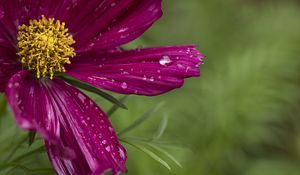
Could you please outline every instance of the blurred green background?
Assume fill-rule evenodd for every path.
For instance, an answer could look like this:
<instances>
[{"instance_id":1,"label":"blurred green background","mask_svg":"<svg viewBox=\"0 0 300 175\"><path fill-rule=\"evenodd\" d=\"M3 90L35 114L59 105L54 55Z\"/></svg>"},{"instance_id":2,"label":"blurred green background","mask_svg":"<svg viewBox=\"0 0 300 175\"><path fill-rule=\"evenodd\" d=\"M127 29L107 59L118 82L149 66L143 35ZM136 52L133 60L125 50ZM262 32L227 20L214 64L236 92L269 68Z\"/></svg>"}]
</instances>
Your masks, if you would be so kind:
<instances>
[{"instance_id":1,"label":"blurred green background","mask_svg":"<svg viewBox=\"0 0 300 175\"><path fill-rule=\"evenodd\" d=\"M162 126L168 122L164 135L153 143L166 150L181 163L182 169L171 161L169 157L156 150L150 149L170 165L170 171L146 154L125 143L129 158L128 163L129 175L169 175L186 175L190 174L201 175L300 175L300 169L300 75L300 21L300 3L296 0L164 0L164 17L139 39L126 46L128 48L168 45L189 44L194 43L199 45L199 50L208 56L201 68L202 77L187 80L183 88L179 89L158 97L146 97L130 96L127 101L128 111L120 109L110 118L117 131L123 129L152 107L162 102L165 104L151 115L149 119L132 131L127 133L125 137L138 138L150 138L164 120ZM0 174L54 174L50 170L43 167L50 167L45 153L37 154L43 151L38 148L43 143L38 139L30 148L24 139L27 134L17 129L9 111L5 116L0 118L0 162L4 162L15 157L21 157L16 165L11 165L12 169L0 171ZM112 105L98 97L92 96L107 112Z\"/></svg>"}]
</instances>

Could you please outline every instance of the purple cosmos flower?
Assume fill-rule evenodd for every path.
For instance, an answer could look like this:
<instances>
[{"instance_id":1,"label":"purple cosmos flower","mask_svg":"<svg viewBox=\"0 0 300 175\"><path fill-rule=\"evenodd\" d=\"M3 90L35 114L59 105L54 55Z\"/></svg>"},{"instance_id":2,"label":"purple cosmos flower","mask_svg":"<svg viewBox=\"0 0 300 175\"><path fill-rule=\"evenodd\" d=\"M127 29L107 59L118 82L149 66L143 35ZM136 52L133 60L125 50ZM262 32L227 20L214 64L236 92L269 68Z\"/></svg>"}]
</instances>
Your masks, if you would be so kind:
<instances>
[{"instance_id":1,"label":"purple cosmos flower","mask_svg":"<svg viewBox=\"0 0 300 175\"><path fill-rule=\"evenodd\" d=\"M203 55L197 51L194 45L131 50L127 51L119 49L121 45L130 42L144 33L162 14L161 0L36 0L32 1L22 0L0 0L0 91L5 93L18 125L25 130L37 131L44 137L50 161L59 175L98 175L110 170L114 175L127 171L125 166L126 156L124 148L119 144L116 134L104 113L93 101L77 89L64 82L57 74L62 73L66 74L96 87L124 94L134 94L151 96L161 94L182 86L185 78L201 75L198 67L202 62Z\"/></svg>"}]
</instances>

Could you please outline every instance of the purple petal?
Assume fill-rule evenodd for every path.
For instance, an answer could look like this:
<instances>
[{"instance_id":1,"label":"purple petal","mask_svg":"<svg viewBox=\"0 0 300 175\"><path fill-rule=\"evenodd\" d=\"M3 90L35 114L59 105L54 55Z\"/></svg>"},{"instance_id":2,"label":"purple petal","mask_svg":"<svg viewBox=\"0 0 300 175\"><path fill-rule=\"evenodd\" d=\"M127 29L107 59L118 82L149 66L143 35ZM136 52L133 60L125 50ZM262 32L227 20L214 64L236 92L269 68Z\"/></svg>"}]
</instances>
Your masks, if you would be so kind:
<instances>
[{"instance_id":1,"label":"purple petal","mask_svg":"<svg viewBox=\"0 0 300 175\"><path fill-rule=\"evenodd\" d=\"M20 24L27 24L30 19L39 19L41 15L45 15L47 17L53 17L66 23L67 26L76 41L76 45L74 46L78 52L93 49L109 49L129 42L135 39L144 33L155 21L161 17L162 13L161 0L107 0L103 1L97 0L75 0L50 0L52 1L38 0L31 1L23 0L0 0L0 36L16 44L17 28Z\"/></svg>"},{"instance_id":2,"label":"purple petal","mask_svg":"<svg viewBox=\"0 0 300 175\"><path fill-rule=\"evenodd\" d=\"M129 42L135 39L145 32L155 21L161 17L162 13L161 0L115 0L99 1L93 0L88 2L81 0L74 8L69 18L74 18L72 19L65 20L70 27L70 31L75 32L74 37L77 43L76 46L78 52L94 49L107 49L116 47Z\"/></svg>"},{"instance_id":3,"label":"purple petal","mask_svg":"<svg viewBox=\"0 0 300 175\"><path fill-rule=\"evenodd\" d=\"M37 130L42 134L44 138L58 142L60 135L60 129L59 118L61 114L57 106L53 106L53 101L51 95L48 91L47 81L39 81L28 71L21 71L14 75L9 81L5 92L7 97L8 102L13 110L16 121L20 128L27 130Z\"/></svg>"},{"instance_id":4,"label":"purple petal","mask_svg":"<svg viewBox=\"0 0 300 175\"><path fill-rule=\"evenodd\" d=\"M6 36L11 41L17 42L16 38L17 36L17 27L21 24L26 24L28 23L30 19L36 19L40 18L41 15L50 16L52 15L61 1L59 0L29 0L31 1L25 0L0 0L0 35Z\"/></svg>"},{"instance_id":5,"label":"purple petal","mask_svg":"<svg viewBox=\"0 0 300 175\"><path fill-rule=\"evenodd\" d=\"M200 75L199 66L202 62L204 55L198 52L194 46L176 46L174 47L166 47L134 50L122 52L104 53L89 52L80 54L73 60L72 64L67 67L67 73L71 76L100 88L120 93L129 94L149 95L149 96L161 94L182 86L185 78L192 77Z\"/></svg>"},{"instance_id":6,"label":"purple petal","mask_svg":"<svg viewBox=\"0 0 300 175\"><path fill-rule=\"evenodd\" d=\"M78 90L66 84L62 81L57 79L51 81L48 79L35 79L29 72L23 71L13 76L10 81L6 93L8 101L14 112L17 122L22 128L39 131L45 138L49 157L57 173L61 175L81 175L85 174L90 175L102 174L106 171L112 171L114 175L126 171L125 163L127 158L124 149L119 143L116 135L108 119L97 105L85 95Z\"/></svg>"},{"instance_id":7,"label":"purple petal","mask_svg":"<svg viewBox=\"0 0 300 175\"><path fill-rule=\"evenodd\" d=\"M22 68L19 62L17 61L15 52L15 48L12 47L9 42L5 41L7 40L0 39L0 92L2 92L4 91L8 81L12 75Z\"/></svg>"}]
</instances>

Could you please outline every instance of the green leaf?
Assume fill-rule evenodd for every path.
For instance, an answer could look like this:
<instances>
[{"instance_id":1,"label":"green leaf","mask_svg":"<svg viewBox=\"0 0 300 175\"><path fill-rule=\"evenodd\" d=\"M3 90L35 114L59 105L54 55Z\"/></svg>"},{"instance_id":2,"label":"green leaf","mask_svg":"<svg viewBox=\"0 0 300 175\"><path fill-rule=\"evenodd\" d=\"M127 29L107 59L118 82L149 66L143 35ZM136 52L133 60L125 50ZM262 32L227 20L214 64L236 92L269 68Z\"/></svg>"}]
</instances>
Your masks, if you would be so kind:
<instances>
[{"instance_id":1,"label":"green leaf","mask_svg":"<svg viewBox=\"0 0 300 175\"><path fill-rule=\"evenodd\" d=\"M0 117L4 116L6 111L7 102L3 94L2 96L1 94L0 99Z\"/></svg>"},{"instance_id":2,"label":"green leaf","mask_svg":"<svg viewBox=\"0 0 300 175\"><path fill-rule=\"evenodd\" d=\"M178 167L183 168L180 162L173 156L168 152L162 148L156 145L151 143L147 143L147 144L158 151L162 153L176 164Z\"/></svg>"},{"instance_id":3,"label":"green leaf","mask_svg":"<svg viewBox=\"0 0 300 175\"><path fill-rule=\"evenodd\" d=\"M17 149L14 150L13 153L11 153L7 160L2 164L2 161L0 164L0 171L2 171L9 168L15 168L21 166L19 162L32 156L34 156L34 154L41 153L45 151L44 146L45 145L41 146L33 150L23 154L17 157L11 161L8 160L15 154L15 153ZM21 145L16 145L19 147L15 147L17 148L21 147L20 146Z\"/></svg>"},{"instance_id":4,"label":"green leaf","mask_svg":"<svg viewBox=\"0 0 300 175\"><path fill-rule=\"evenodd\" d=\"M55 170L54 172L53 168L41 168L39 169L31 169L28 171L32 174L41 175L41 174L46 175L47 174L51 175L55 174Z\"/></svg>"},{"instance_id":5,"label":"green leaf","mask_svg":"<svg viewBox=\"0 0 300 175\"><path fill-rule=\"evenodd\" d=\"M165 115L162 120L155 135L153 136L152 140L157 140L162 136L166 129L168 124L168 119L167 115Z\"/></svg>"},{"instance_id":6,"label":"green leaf","mask_svg":"<svg viewBox=\"0 0 300 175\"><path fill-rule=\"evenodd\" d=\"M28 143L30 147L33 143L35 139L36 133L36 131L30 131L28 134Z\"/></svg>"},{"instance_id":7,"label":"green leaf","mask_svg":"<svg viewBox=\"0 0 300 175\"><path fill-rule=\"evenodd\" d=\"M99 89L88 84L75 79L67 76L64 76L60 75L59 77L66 82L72 85L96 94L102 97L112 103L124 109L128 109L124 104L114 97L107 93Z\"/></svg>"},{"instance_id":8,"label":"green leaf","mask_svg":"<svg viewBox=\"0 0 300 175\"><path fill-rule=\"evenodd\" d=\"M25 166L19 164L13 163L9 163L4 166L0 166L0 171L2 171L9 168L11 169L5 173L8 174L13 174L13 171L17 170L15 169L20 169L27 173L28 174L32 175L37 174L37 175L40 174L46 175L47 174L53 174L55 173L53 169L54 168L44 168L32 169L28 168Z\"/></svg>"},{"instance_id":9,"label":"green leaf","mask_svg":"<svg viewBox=\"0 0 300 175\"><path fill-rule=\"evenodd\" d=\"M120 108L119 105L114 104L109 110L106 114L108 117L111 117L112 115L113 114ZM120 99L119 100L123 105L127 100L129 96L125 96Z\"/></svg>"},{"instance_id":10,"label":"green leaf","mask_svg":"<svg viewBox=\"0 0 300 175\"><path fill-rule=\"evenodd\" d=\"M186 146L176 145L176 143L162 142L155 140L154 140L151 138L143 138L139 137L125 136L127 137L121 136L123 137L119 137L119 139L128 140L135 142L139 142L148 144L149 143L161 146L162 147L170 148L172 149L176 149L182 151L189 151L191 150L185 147Z\"/></svg>"},{"instance_id":11,"label":"green leaf","mask_svg":"<svg viewBox=\"0 0 300 175\"><path fill-rule=\"evenodd\" d=\"M144 122L145 121L150 117L152 117L150 116L164 105L164 103L162 102L160 103L159 103L145 113L141 116L135 121L130 125L124 129L119 132L118 135L120 136L125 134L134 129Z\"/></svg>"},{"instance_id":12,"label":"green leaf","mask_svg":"<svg viewBox=\"0 0 300 175\"><path fill-rule=\"evenodd\" d=\"M121 141L128 144L137 149L143 152L159 163L165 167L169 170L171 170L171 168L168 163L161 158L156 154L154 153L150 150L144 147L137 144L135 144L131 142L125 140L121 140L120 138L120 142Z\"/></svg>"},{"instance_id":13,"label":"green leaf","mask_svg":"<svg viewBox=\"0 0 300 175\"><path fill-rule=\"evenodd\" d=\"M35 154L42 153L46 152L45 151L45 146L43 145L31 151L21 155L13 160L13 161L10 162L15 163L27 158Z\"/></svg>"},{"instance_id":14,"label":"green leaf","mask_svg":"<svg viewBox=\"0 0 300 175\"><path fill-rule=\"evenodd\" d=\"M19 141L18 139L18 142L12 146L12 150L8 156L5 160L8 161L13 157L18 150L27 139L26 136L25 137L21 137Z\"/></svg>"}]
</instances>

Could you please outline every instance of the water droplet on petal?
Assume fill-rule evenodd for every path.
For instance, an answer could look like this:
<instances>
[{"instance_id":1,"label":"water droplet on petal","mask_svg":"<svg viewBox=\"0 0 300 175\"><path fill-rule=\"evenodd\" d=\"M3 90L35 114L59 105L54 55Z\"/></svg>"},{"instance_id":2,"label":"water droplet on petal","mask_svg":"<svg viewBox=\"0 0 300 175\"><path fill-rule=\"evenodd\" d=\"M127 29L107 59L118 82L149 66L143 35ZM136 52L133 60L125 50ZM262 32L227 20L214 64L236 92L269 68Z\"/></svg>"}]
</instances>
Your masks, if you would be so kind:
<instances>
[{"instance_id":1,"label":"water droplet on petal","mask_svg":"<svg viewBox=\"0 0 300 175\"><path fill-rule=\"evenodd\" d=\"M149 81L150 80L152 83L154 81L154 77L150 77Z\"/></svg>"},{"instance_id":2,"label":"water droplet on petal","mask_svg":"<svg viewBox=\"0 0 300 175\"><path fill-rule=\"evenodd\" d=\"M201 61L203 61L203 56L198 56L197 59Z\"/></svg>"},{"instance_id":3,"label":"water droplet on petal","mask_svg":"<svg viewBox=\"0 0 300 175\"><path fill-rule=\"evenodd\" d=\"M117 32L121 33L124 32L128 30L128 28L122 28Z\"/></svg>"},{"instance_id":4,"label":"water droplet on petal","mask_svg":"<svg viewBox=\"0 0 300 175\"><path fill-rule=\"evenodd\" d=\"M77 95L78 97L81 101L85 101L86 99L86 97L82 94L80 93Z\"/></svg>"},{"instance_id":5,"label":"water droplet on petal","mask_svg":"<svg viewBox=\"0 0 300 175\"><path fill-rule=\"evenodd\" d=\"M110 146L106 146L108 147L105 147L106 151L110 152L111 151L111 147Z\"/></svg>"},{"instance_id":6,"label":"water droplet on petal","mask_svg":"<svg viewBox=\"0 0 300 175\"><path fill-rule=\"evenodd\" d=\"M127 89L127 87L128 87L126 82L123 82L121 85L121 86L123 89Z\"/></svg>"},{"instance_id":7,"label":"water droplet on petal","mask_svg":"<svg viewBox=\"0 0 300 175\"><path fill-rule=\"evenodd\" d=\"M145 76L144 74L143 80L147 80L146 74Z\"/></svg>"},{"instance_id":8,"label":"water droplet on petal","mask_svg":"<svg viewBox=\"0 0 300 175\"><path fill-rule=\"evenodd\" d=\"M112 4L111 2L111 7L117 6L116 5L116 3L114 1Z\"/></svg>"},{"instance_id":9,"label":"water droplet on petal","mask_svg":"<svg viewBox=\"0 0 300 175\"><path fill-rule=\"evenodd\" d=\"M185 67L181 64L177 64L177 67L181 69Z\"/></svg>"},{"instance_id":10,"label":"water droplet on petal","mask_svg":"<svg viewBox=\"0 0 300 175\"><path fill-rule=\"evenodd\" d=\"M114 131L115 130L111 127L108 127L109 130L112 134Z\"/></svg>"},{"instance_id":11,"label":"water droplet on petal","mask_svg":"<svg viewBox=\"0 0 300 175\"><path fill-rule=\"evenodd\" d=\"M118 151L121 159L123 160L126 159L126 154L124 150L120 145L118 148Z\"/></svg>"},{"instance_id":12,"label":"water droplet on petal","mask_svg":"<svg viewBox=\"0 0 300 175\"><path fill-rule=\"evenodd\" d=\"M171 63L172 62L169 56L166 55L162 56L162 57L159 61L160 64L164 66L166 66L166 65Z\"/></svg>"},{"instance_id":13,"label":"water droplet on petal","mask_svg":"<svg viewBox=\"0 0 300 175\"><path fill-rule=\"evenodd\" d=\"M13 86L12 82L11 84L10 82L8 85L9 88L12 88Z\"/></svg>"},{"instance_id":14,"label":"water droplet on petal","mask_svg":"<svg viewBox=\"0 0 300 175\"><path fill-rule=\"evenodd\" d=\"M188 66L186 69L186 73L187 72L192 68Z\"/></svg>"}]
</instances>

